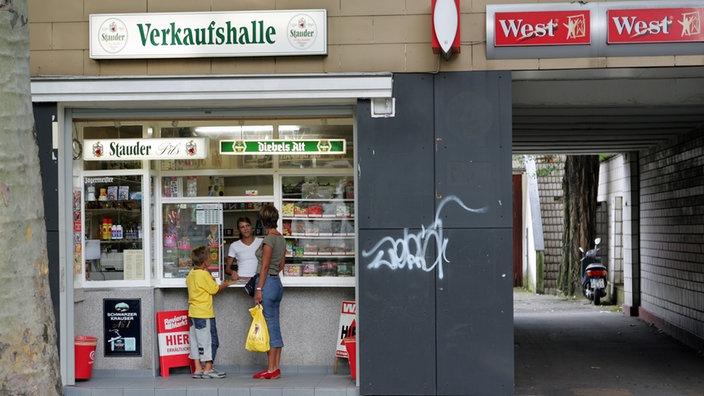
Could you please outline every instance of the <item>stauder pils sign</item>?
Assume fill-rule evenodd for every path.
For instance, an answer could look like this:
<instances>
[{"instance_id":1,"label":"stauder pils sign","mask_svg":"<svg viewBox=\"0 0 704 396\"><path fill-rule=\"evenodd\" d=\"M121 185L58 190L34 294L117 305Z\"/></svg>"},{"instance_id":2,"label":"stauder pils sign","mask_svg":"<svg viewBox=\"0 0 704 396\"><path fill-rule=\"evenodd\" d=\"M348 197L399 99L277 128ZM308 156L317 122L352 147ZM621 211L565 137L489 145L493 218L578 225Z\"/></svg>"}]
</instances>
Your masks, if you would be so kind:
<instances>
[{"instance_id":1,"label":"stauder pils sign","mask_svg":"<svg viewBox=\"0 0 704 396\"><path fill-rule=\"evenodd\" d=\"M111 14L90 14L90 57L94 59L160 58L223 57L309 55L327 55L327 18L325 9L309 10L216 12L175 13Z\"/></svg>"},{"instance_id":2,"label":"stauder pils sign","mask_svg":"<svg viewBox=\"0 0 704 396\"><path fill-rule=\"evenodd\" d=\"M154 160L193 159L202 159L207 158L208 152L207 138L157 138L153 139L84 139L83 159L87 161Z\"/></svg>"},{"instance_id":3,"label":"stauder pils sign","mask_svg":"<svg viewBox=\"0 0 704 396\"><path fill-rule=\"evenodd\" d=\"M280 155L303 154L346 154L346 141L343 139L325 139L321 140L305 139L297 140L220 140L220 155L242 155L263 154Z\"/></svg>"}]
</instances>

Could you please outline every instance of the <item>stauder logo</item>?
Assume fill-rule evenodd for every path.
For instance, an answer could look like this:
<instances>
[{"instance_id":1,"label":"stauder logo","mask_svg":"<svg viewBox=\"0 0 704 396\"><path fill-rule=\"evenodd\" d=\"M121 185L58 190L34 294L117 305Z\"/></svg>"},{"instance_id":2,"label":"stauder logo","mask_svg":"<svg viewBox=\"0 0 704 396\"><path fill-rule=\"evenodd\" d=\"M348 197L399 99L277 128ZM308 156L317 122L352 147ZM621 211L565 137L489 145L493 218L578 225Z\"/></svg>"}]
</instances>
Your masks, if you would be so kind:
<instances>
[{"instance_id":1,"label":"stauder logo","mask_svg":"<svg viewBox=\"0 0 704 396\"><path fill-rule=\"evenodd\" d=\"M128 33L126 25L120 20L116 18L110 18L104 22L100 27L98 40L102 48L109 53L118 53L124 48L127 42L127 33Z\"/></svg>"},{"instance_id":2,"label":"stauder logo","mask_svg":"<svg viewBox=\"0 0 704 396\"><path fill-rule=\"evenodd\" d=\"M104 152L103 150L103 146L99 141L95 143L94 142L92 149L94 156L98 158L103 156Z\"/></svg>"},{"instance_id":3,"label":"stauder logo","mask_svg":"<svg viewBox=\"0 0 704 396\"><path fill-rule=\"evenodd\" d=\"M300 14L293 17L288 24L288 32L287 37L292 46L299 49L305 49L311 46L315 42L318 32L317 27L314 21L310 16L304 14Z\"/></svg>"}]
</instances>

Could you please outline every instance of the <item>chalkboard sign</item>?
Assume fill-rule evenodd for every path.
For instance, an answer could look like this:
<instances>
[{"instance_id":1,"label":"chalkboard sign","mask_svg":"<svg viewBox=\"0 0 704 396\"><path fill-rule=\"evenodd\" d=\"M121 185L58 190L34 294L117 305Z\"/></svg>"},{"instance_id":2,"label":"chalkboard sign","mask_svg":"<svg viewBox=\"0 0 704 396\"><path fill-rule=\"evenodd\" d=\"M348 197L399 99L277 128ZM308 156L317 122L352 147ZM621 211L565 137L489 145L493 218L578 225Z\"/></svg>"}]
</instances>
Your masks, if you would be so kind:
<instances>
[{"instance_id":1,"label":"chalkboard sign","mask_svg":"<svg viewBox=\"0 0 704 396\"><path fill-rule=\"evenodd\" d=\"M141 314L140 309L141 303L141 299L104 299L104 332L103 336L104 344L104 354L106 357L115 356L141 356Z\"/></svg>"}]
</instances>

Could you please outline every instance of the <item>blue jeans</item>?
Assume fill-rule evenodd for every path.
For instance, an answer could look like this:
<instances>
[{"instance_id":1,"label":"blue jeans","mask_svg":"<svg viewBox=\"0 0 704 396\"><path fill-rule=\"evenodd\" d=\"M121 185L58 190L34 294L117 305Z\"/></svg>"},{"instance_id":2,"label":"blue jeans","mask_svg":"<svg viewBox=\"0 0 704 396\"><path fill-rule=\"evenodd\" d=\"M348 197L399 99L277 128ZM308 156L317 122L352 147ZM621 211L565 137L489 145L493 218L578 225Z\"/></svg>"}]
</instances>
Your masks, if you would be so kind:
<instances>
[{"instance_id":1,"label":"blue jeans","mask_svg":"<svg viewBox=\"0 0 704 396\"><path fill-rule=\"evenodd\" d=\"M280 312L280 305L283 295L283 288L280 277L277 275L269 275L264 285L262 292L262 301L263 313L267 326L270 338L270 347L284 347L281 333L279 316Z\"/></svg>"}]
</instances>

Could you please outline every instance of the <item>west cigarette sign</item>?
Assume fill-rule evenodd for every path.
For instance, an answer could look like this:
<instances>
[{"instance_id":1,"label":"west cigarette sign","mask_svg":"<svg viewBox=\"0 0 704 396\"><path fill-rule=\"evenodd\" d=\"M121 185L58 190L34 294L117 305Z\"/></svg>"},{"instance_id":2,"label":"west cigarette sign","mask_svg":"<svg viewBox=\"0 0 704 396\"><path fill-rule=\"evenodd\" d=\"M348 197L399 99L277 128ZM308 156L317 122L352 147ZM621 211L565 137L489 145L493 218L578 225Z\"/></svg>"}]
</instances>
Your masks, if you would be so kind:
<instances>
[{"instance_id":1,"label":"west cigarette sign","mask_svg":"<svg viewBox=\"0 0 704 396\"><path fill-rule=\"evenodd\" d=\"M610 57L628 56L701 55L704 38L702 23L704 19L704 5L701 0L618 1L523 4L486 5L487 59Z\"/></svg>"},{"instance_id":2,"label":"west cigarette sign","mask_svg":"<svg viewBox=\"0 0 704 396\"><path fill-rule=\"evenodd\" d=\"M533 12L496 12L495 17L496 34L495 39L495 46L561 45L590 44L590 11L584 11L555 11Z\"/></svg>"},{"instance_id":3,"label":"west cigarette sign","mask_svg":"<svg viewBox=\"0 0 704 396\"><path fill-rule=\"evenodd\" d=\"M698 8L668 8L646 9L621 9L608 11L608 43L668 43L704 41L704 33L702 29L702 20L704 16L704 7Z\"/></svg>"},{"instance_id":4,"label":"west cigarette sign","mask_svg":"<svg viewBox=\"0 0 704 396\"><path fill-rule=\"evenodd\" d=\"M90 57L94 59L217 57L263 56L306 55L327 55L327 30L326 9L310 10L217 12L176 13L112 14L90 14Z\"/></svg>"}]
</instances>

